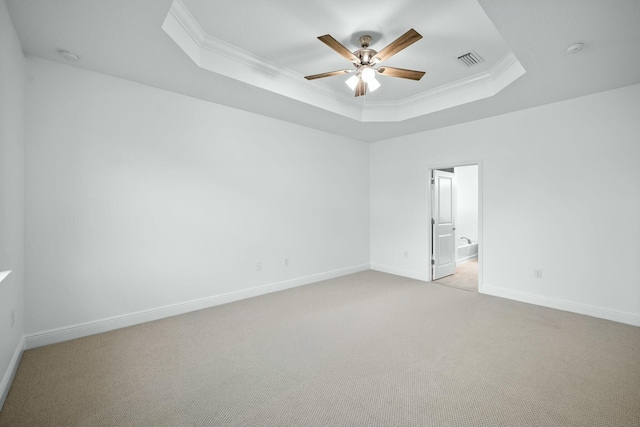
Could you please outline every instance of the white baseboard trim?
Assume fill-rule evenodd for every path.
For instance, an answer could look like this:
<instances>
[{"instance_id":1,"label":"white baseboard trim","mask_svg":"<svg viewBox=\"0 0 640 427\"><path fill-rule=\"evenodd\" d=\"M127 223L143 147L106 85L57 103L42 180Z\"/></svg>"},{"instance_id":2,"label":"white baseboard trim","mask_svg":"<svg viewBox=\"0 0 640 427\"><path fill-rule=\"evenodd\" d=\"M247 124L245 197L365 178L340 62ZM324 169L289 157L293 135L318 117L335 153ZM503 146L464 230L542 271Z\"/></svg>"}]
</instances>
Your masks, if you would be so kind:
<instances>
[{"instance_id":1,"label":"white baseboard trim","mask_svg":"<svg viewBox=\"0 0 640 427\"><path fill-rule=\"evenodd\" d=\"M476 254L461 258L457 260L456 261L456 266L463 264L471 260L479 258L478 257L478 255Z\"/></svg>"},{"instance_id":2,"label":"white baseboard trim","mask_svg":"<svg viewBox=\"0 0 640 427\"><path fill-rule=\"evenodd\" d=\"M424 281L429 281L428 273L419 272L410 270L401 269L384 265L376 264L371 264L371 270L373 270L395 275L414 279Z\"/></svg>"},{"instance_id":3,"label":"white baseboard trim","mask_svg":"<svg viewBox=\"0 0 640 427\"><path fill-rule=\"evenodd\" d=\"M633 314L594 306L571 302L527 293L503 288L495 287L487 285L483 285L479 290L480 293L527 303L561 310L609 320L636 326L640 326L640 315Z\"/></svg>"},{"instance_id":4,"label":"white baseboard trim","mask_svg":"<svg viewBox=\"0 0 640 427\"><path fill-rule=\"evenodd\" d=\"M16 373L18 368L21 357L25 347L25 338L22 336L15 350L14 354L6 371L0 383L0 411L3 406Z\"/></svg>"},{"instance_id":5,"label":"white baseboard trim","mask_svg":"<svg viewBox=\"0 0 640 427\"><path fill-rule=\"evenodd\" d=\"M170 305L127 314L35 333L25 336L25 349L29 349L70 340L113 330L207 308L261 295L309 284L363 271L369 270L369 264L363 264L264 285Z\"/></svg>"}]
</instances>

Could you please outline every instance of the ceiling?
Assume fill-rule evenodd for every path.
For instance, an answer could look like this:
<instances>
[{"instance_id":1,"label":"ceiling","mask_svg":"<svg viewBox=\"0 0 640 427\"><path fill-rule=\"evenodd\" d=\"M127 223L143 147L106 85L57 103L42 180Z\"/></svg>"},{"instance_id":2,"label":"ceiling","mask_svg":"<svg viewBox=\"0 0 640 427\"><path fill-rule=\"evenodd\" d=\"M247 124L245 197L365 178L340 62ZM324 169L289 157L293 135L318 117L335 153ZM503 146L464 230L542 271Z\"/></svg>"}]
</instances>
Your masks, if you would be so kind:
<instances>
[{"instance_id":1,"label":"ceiling","mask_svg":"<svg viewBox=\"0 0 640 427\"><path fill-rule=\"evenodd\" d=\"M359 47L358 40L361 35L371 35L373 43L370 47L380 50L407 30L400 25L385 24L395 34L392 39L375 28L361 29L371 21L380 22L387 16L395 16L395 22L415 22L414 16L421 16L419 30L427 33L427 40L421 40L386 60L380 67L402 64L402 68L425 68L429 74L419 82L379 75L377 80L382 81L382 87L362 97L354 98L354 92L346 90L345 75L310 82L304 79L305 75L317 74L320 66L324 72L354 67L341 56L310 35L325 32L327 24L342 20L335 17L335 5L323 2L254 3L249 0L220 0L213 2L198 0L174 0L162 28L199 67L362 122L380 122L401 121L492 96L524 74L524 70L476 0L432 0L424 2L403 1L393 5L393 11L383 2L350 1L339 8L346 18L362 16L361 19L347 19L339 25L341 32L351 34L340 41L354 50ZM457 58L470 52L480 55L482 60L470 67ZM240 30L236 24L246 21L247 11L264 19ZM301 27L281 32L282 26L293 27L297 24ZM370 16L362 15L362 10L373 10ZM290 36L297 33L301 36L292 41Z\"/></svg>"},{"instance_id":2,"label":"ceiling","mask_svg":"<svg viewBox=\"0 0 640 427\"><path fill-rule=\"evenodd\" d=\"M60 48L76 53L81 60L67 64L306 126L366 141L375 141L456 124L633 84L640 83L640 0L397 0L393 2L377 0L324 1L276 0L265 2L243 0L5 0L25 54L65 63L57 53ZM384 65L427 71L420 82L380 76L381 89L357 99L344 83L344 75L309 81L302 76L350 67L347 61L315 38L329 33L352 51L358 48L357 40L364 32L373 36L372 48L379 50L409 29L414 27L424 38L386 61ZM472 49L486 61L469 69L456 58ZM586 49L576 54L566 54L567 46L582 41ZM193 25L185 31L187 20Z\"/></svg>"}]
</instances>

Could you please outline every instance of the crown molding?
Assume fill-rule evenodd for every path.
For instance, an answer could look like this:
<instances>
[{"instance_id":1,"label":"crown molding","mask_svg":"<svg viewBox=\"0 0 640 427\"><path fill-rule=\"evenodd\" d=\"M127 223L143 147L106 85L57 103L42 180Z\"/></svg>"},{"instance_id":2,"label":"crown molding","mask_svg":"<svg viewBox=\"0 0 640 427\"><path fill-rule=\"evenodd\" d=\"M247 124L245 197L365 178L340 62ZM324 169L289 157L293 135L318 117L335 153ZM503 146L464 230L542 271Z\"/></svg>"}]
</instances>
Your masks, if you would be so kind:
<instances>
[{"instance_id":1,"label":"crown molding","mask_svg":"<svg viewBox=\"0 0 640 427\"><path fill-rule=\"evenodd\" d=\"M462 80L443 85L398 101L379 102L371 101L363 105L347 93L337 92L328 86L319 82L309 85L302 75L294 71L278 65L209 35L205 32L181 0L174 0L163 23L162 28L174 41L199 67L243 82L332 112L362 122L397 122L443 110L495 95L526 72L512 52L508 53L489 70Z\"/></svg>"},{"instance_id":2,"label":"crown molding","mask_svg":"<svg viewBox=\"0 0 640 427\"><path fill-rule=\"evenodd\" d=\"M194 18L181 0L174 0L168 13L161 27L174 41L199 67L287 97L319 107L358 121L362 121L362 110L350 97L337 95L324 85L307 85L303 76L290 70L278 66L241 49L207 35Z\"/></svg>"},{"instance_id":3,"label":"crown molding","mask_svg":"<svg viewBox=\"0 0 640 427\"><path fill-rule=\"evenodd\" d=\"M524 74L525 70L512 52L509 52L487 71L425 91L399 101L387 102L369 102L363 114L363 122L388 121L388 117L395 116L397 122L443 110L493 96Z\"/></svg>"}]
</instances>

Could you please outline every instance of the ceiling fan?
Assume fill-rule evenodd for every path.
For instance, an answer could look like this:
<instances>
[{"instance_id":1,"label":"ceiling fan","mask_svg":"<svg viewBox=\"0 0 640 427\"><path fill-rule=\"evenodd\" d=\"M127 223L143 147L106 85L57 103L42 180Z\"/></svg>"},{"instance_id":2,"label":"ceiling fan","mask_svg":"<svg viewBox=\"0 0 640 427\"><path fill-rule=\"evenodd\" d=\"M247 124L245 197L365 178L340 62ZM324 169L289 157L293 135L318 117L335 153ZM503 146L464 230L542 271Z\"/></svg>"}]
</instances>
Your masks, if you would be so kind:
<instances>
[{"instance_id":1,"label":"ceiling fan","mask_svg":"<svg viewBox=\"0 0 640 427\"><path fill-rule=\"evenodd\" d=\"M354 91L356 97L365 95L367 90L374 91L381 85L375 78L376 74L386 76L402 78L419 81L426 72L384 66L375 68L378 64L394 55L422 38L417 31L411 29L378 52L369 48L372 36L364 35L359 38L360 48L353 52L350 51L329 34L317 38L355 65L355 69L344 69L304 77L308 80L311 80L338 75L354 73L345 83Z\"/></svg>"}]
</instances>

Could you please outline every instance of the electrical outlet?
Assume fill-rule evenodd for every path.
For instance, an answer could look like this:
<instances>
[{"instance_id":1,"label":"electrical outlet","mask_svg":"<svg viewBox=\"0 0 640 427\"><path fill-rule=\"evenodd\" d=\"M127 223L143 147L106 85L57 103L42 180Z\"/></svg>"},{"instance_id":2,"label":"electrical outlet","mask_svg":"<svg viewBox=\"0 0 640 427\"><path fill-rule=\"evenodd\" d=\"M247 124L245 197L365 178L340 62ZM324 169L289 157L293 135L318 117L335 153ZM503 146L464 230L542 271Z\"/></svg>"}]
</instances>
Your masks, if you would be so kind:
<instances>
[{"instance_id":1,"label":"electrical outlet","mask_svg":"<svg viewBox=\"0 0 640 427\"><path fill-rule=\"evenodd\" d=\"M541 279L542 277L542 269L534 269L534 278Z\"/></svg>"},{"instance_id":2,"label":"electrical outlet","mask_svg":"<svg viewBox=\"0 0 640 427\"><path fill-rule=\"evenodd\" d=\"M262 262L257 262L256 271L261 271L262 269Z\"/></svg>"},{"instance_id":3,"label":"electrical outlet","mask_svg":"<svg viewBox=\"0 0 640 427\"><path fill-rule=\"evenodd\" d=\"M284 261L284 267L288 267L289 265L289 258L285 258Z\"/></svg>"},{"instance_id":4,"label":"electrical outlet","mask_svg":"<svg viewBox=\"0 0 640 427\"><path fill-rule=\"evenodd\" d=\"M15 323L15 310L11 310L11 327L13 327Z\"/></svg>"}]
</instances>

